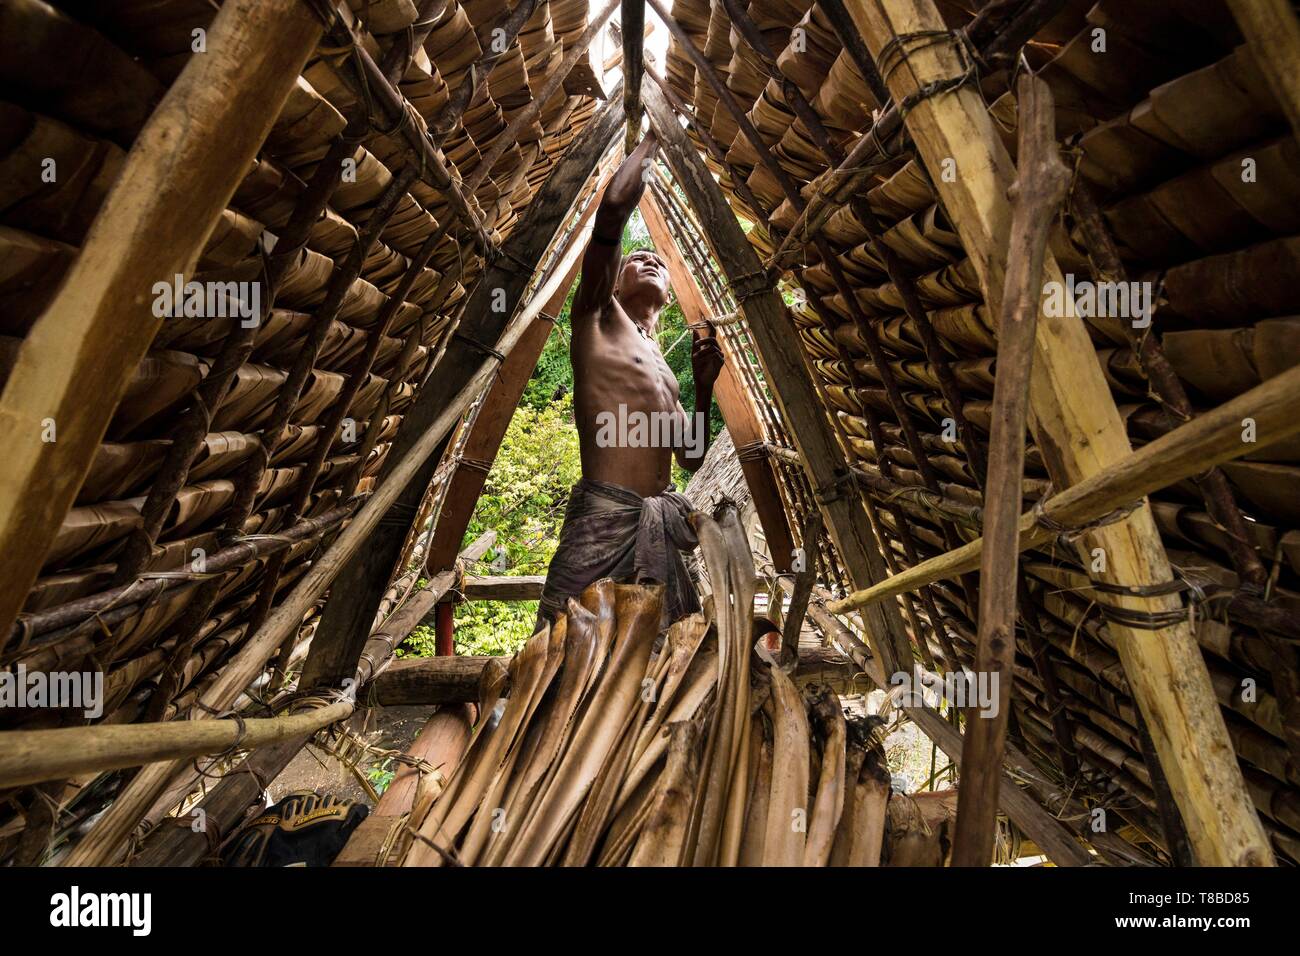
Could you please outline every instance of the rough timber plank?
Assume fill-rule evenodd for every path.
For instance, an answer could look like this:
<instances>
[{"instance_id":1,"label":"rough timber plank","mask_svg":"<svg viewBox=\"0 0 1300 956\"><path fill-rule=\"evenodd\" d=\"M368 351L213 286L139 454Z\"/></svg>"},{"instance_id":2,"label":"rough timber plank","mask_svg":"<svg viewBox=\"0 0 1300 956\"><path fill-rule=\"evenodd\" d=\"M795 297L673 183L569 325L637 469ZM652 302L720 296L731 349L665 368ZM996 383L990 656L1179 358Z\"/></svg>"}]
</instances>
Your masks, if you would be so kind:
<instances>
[{"instance_id":1,"label":"rough timber plank","mask_svg":"<svg viewBox=\"0 0 1300 956\"><path fill-rule=\"evenodd\" d=\"M1152 632L1109 625L1135 697L1145 718L1202 865L1271 865L1274 857L1248 794L1200 650L1187 623ZM927 168L938 171L946 159L955 163L957 174L953 182L932 176L942 200L978 272L988 308L1000 312L1010 230L1010 207L1006 197L1014 172L977 89L969 84L919 101L906 116L907 127ZM1064 488L1123 458L1131 451L1125 430L1083 324L1073 313L1058 318L1039 314L1030 403L1035 436L1054 481ZM1100 546L1107 554L1106 582L1144 586L1174 579L1150 510L1144 506L1126 520L1106 526L1082 538L1083 555ZM847 7L875 57L895 36L946 29L932 0L849 0ZM959 76L964 71L952 43L928 43L913 50L887 75L891 93L898 102L927 83ZM1179 607L1177 595L1142 599L1114 598L1116 604L1140 611L1165 611ZM1044 263L1043 282L1063 282L1060 267L1049 253Z\"/></svg>"},{"instance_id":2,"label":"rough timber plank","mask_svg":"<svg viewBox=\"0 0 1300 956\"><path fill-rule=\"evenodd\" d=\"M232 0L221 7L208 32L207 53L192 57L140 133L59 292L24 340L0 401L0 569L0 633L7 633L91 464L117 404L164 319L152 314L153 284L192 273L200 251L265 138L321 34L321 26L301 0ZM52 421L55 440L45 440Z\"/></svg>"}]
</instances>

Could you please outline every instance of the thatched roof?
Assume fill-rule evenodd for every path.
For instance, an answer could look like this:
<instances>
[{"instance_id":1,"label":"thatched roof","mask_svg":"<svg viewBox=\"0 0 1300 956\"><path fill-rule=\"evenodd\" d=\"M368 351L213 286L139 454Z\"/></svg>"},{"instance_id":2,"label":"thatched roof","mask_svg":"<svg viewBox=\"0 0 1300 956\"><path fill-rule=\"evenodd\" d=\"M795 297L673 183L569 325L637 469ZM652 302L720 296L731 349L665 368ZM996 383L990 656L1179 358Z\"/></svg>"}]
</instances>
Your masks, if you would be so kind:
<instances>
[{"instance_id":1,"label":"thatched roof","mask_svg":"<svg viewBox=\"0 0 1300 956\"><path fill-rule=\"evenodd\" d=\"M354 672L371 621L398 605L419 575L405 574L412 553L442 572L460 545L461 532L417 532L474 498L513 402L474 377L543 275L572 283L571 238L612 160L619 95L605 108L584 0L540 0L520 27L505 0L302 1L309 54L264 106L265 134L206 143L213 169L197 182L229 180L229 201L197 214L180 181L165 185L176 234L161 242L181 257L186 219L203 219L184 278L202 283L259 283L276 293L254 332L209 317L151 314L152 299L71 303L96 240L148 248L150 237L97 235L108 199L173 106L200 45L219 69L226 39L208 0L15 0L0 8L0 410L31 454L17 455L2 546L31 542L7 559L22 615L0 632L0 664L32 670L103 668L113 724L175 720L220 699L219 712L279 693L307 655L324 607L341 599L364 626L329 625L357 644L306 668L323 686ZM1051 273L1077 285L1122 278L1153 289L1154 324L1086 316L1040 328L1021 511L1300 364L1298 120L1267 44L1224 2L915 3L944 28L897 40L873 4L673 0L674 34L661 70L673 106L686 114L686 132L786 298L778 328L721 246L678 151L646 192L692 283L687 321L717 320L734 390L722 406L776 569L801 544L813 552L819 606L951 551L983 533L1005 246L976 238L1007 224L980 211L1005 209L1005 196L970 184L953 119L978 101L987 140L964 144L1000 158L1016 151L1018 69L1046 80L1055 101L1055 133L1073 167L1075 188L1048 241ZM1147 859L1186 861L1176 844L1180 813L1198 853L1262 862L1254 815L1279 862L1300 863L1300 441L1260 439L1208 477L1190 472L1149 495L1148 504L1062 533L1023 554L1010 736L1022 781L1051 813L1081 820L1102 806L1120 822L1110 827ZM974 667L980 599L978 574L947 576L885 600L913 659L934 670ZM452 411L420 469L388 482L391 497L374 513L376 563L369 571L362 555L341 573L324 556L383 486L436 416ZM940 34L969 68L960 84L894 109L920 37ZM63 810L55 841L110 802L122 779L93 770L45 786ZM36 853L23 844L24 812L41 800L22 785L1 791L0 854ZM1197 767L1219 740L1231 744L1240 772L1204 798ZM87 860L115 859L123 836L166 810L159 786ZM51 399L49 429L29 396L36 365L75 380ZM67 714L25 711L0 714L0 728L57 727ZM850 507L880 546L868 565L845 537ZM892 645L872 616L841 608L876 654ZM743 126L683 41L692 42L747 121ZM745 9L771 56L760 55L727 6ZM989 53L1037 10L1029 43ZM60 340L59 315L85 316L85 339ZM821 507L829 516L818 542L803 542L806 516ZM414 112L387 114L384 72ZM1088 203L1098 208L1117 257L1106 259ZM807 403L777 351L806 369ZM490 291L514 281L498 326ZM1151 644L1191 651L1154 667ZM1117 596L1095 584L1139 587L1143 599ZM41 479L39 455L67 456ZM517 42L493 47L495 30L517 30ZM319 198L333 163L348 171ZM1219 806L1221 832L1198 812ZM1169 592L1151 591L1174 568Z\"/></svg>"}]
</instances>

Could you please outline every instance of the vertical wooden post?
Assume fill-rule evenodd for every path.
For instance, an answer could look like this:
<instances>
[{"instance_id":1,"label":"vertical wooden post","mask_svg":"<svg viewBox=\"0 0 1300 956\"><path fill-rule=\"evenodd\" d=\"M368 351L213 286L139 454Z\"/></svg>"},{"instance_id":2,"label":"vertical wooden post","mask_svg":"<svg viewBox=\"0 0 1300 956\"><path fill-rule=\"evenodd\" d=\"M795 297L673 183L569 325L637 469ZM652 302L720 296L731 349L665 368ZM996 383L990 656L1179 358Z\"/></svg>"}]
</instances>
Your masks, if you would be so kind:
<instances>
[{"instance_id":1,"label":"vertical wooden post","mask_svg":"<svg viewBox=\"0 0 1300 956\"><path fill-rule=\"evenodd\" d=\"M445 601L436 605L436 642L435 651L437 656L454 656L455 652L454 639L454 604Z\"/></svg>"},{"instance_id":2,"label":"vertical wooden post","mask_svg":"<svg viewBox=\"0 0 1300 956\"><path fill-rule=\"evenodd\" d=\"M1111 620L1110 627L1135 699L1141 708L1202 865L1271 865L1273 854L1249 796L1199 648L1187 622L1152 630L1129 627ZM957 174L951 183L936 175L932 179L977 270L988 307L1000 312L1010 231L1010 210L1005 194L1012 181L1011 163L974 84L969 83L917 100L904 119L923 160L931 171L955 164ZM1130 450L1126 432L1082 321L1070 307L1064 316L1039 315L1030 398L1036 440L1055 483L1065 488L1123 458ZM932 0L848 0L846 4L875 58L888 54L883 73L896 102L933 83L954 82L971 74L956 40L935 43L933 36L949 33ZM1107 556L1107 571L1101 575L1108 583L1140 587L1171 583L1173 575L1151 512L1144 506L1127 519L1090 532L1082 539L1085 556L1099 546ZM1175 594L1105 597L1105 601L1138 613L1177 613L1182 604ZM1060 268L1049 253L1044 262L1043 281L1064 283ZM932 38L921 44L898 40L919 33Z\"/></svg>"},{"instance_id":3,"label":"vertical wooden post","mask_svg":"<svg viewBox=\"0 0 1300 956\"><path fill-rule=\"evenodd\" d=\"M976 674L989 673L997 704L986 715L976 706L967 707L967 730L963 740L962 781L953 851L953 866L988 866L992 860L1006 730L1010 715L1016 644L1015 628L1019 554L1015 546L1021 509L1026 421L1035 327L1041 294L1041 270L1049 232L1069 183L1069 174L1057 152L1052 94L1044 81L1024 73L1018 83L1019 130L1018 173L1012 189L1013 219L1007 269L1007 283L1000 316L984 531L986 541L980 578Z\"/></svg>"},{"instance_id":4,"label":"vertical wooden post","mask_svg":"<svg viewBox=\"0 0 1300 956\"><path fill-rule=\"evenodd\" d=\"M270 129L323 29L301 0L231 0L220 8L209 29L207 53L192 56L140 133L58 293L22 343L0 401L0 569L0 633L7 633L33 584L49 547L91 464L117 404L164 318L153 313L154 285L191 273L206 240Z\"/></svg>"}]
</instances>

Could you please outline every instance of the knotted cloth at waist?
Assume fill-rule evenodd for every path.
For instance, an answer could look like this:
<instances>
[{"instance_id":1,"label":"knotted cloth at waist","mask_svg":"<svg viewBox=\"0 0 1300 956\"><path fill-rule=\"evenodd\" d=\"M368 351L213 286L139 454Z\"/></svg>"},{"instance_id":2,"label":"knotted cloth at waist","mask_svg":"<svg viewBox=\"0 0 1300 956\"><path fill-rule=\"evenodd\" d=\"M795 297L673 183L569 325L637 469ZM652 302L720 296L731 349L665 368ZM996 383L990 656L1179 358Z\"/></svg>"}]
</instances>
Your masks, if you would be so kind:
<instances>
[{"instance_id":1,"label":"knotted cloth at waist","mask_svg":"<svg viewBox=\"0 0 1300 956\"><path fill-rule=\"evenodd\" d=\"M681 553L693 550L699 542L687 519L693 507L689 499L671 488L648 498L620 485L584 478L573 485L557 549L550 564L541 599L538 618L554 619L568 597L580 594L589 584L606 577L622 582L657 582L666 585L663 625L701 608Z\"/></svg>"}]
</instances>

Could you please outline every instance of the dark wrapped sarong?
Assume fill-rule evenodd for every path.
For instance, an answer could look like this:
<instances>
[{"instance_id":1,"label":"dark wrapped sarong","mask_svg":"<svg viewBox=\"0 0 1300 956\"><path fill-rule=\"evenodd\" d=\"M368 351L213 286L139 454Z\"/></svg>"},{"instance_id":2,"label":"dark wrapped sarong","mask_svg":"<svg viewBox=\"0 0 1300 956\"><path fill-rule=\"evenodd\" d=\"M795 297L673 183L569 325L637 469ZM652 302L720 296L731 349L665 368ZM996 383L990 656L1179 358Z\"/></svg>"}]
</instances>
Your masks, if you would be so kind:
<instances>
[{"instance_id":1,"label":"dark wrapped sarong","mask_svg":"<svg viewBox=\"0 0 1300 956\"><path fill-rule=\"evenodd\" d=\"M551 560L541 599L538 622L554 620L568 597L576 596L595 581L608 577L622 583L658 582L666 585L663 627L701 607L680 552L693 550L698 542L686 516L694 509L689 499L671 488L655 496L644 498L629 489L614 484L583 478L572 489L556 553Z\"/></svg>"}]
</instances>

